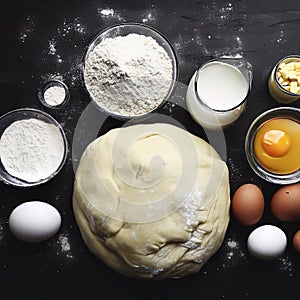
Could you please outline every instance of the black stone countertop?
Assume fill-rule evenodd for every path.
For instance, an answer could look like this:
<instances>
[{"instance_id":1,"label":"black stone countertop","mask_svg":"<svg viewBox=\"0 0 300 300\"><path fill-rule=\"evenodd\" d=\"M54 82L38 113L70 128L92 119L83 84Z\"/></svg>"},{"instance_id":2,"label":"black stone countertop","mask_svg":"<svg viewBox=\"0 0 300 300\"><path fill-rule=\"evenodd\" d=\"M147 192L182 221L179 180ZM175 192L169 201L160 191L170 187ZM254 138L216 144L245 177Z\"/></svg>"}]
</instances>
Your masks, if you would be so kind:
<instances>
[{"instance_id":1,"label":"black stone countertop","mask_svg":"<svg viewBox=\"0 0 300 300\"><path fill-rule=\"evenodd\" d=\"M46 184L30 189L13 188L0 183L0 300L17 299L43 300L72 299L175 299L299 299L300 259L291 246L291 239L296 230L300 228L300 222L284 223L277 220L271 215L269 205L271 196L280 186L264 182L253 173L247 163L243 148L246 132L252 120L264 110L281 106L270 97L267 87L268 76L275 63L285 55L300 53L300 2L288 0L260 1L198 1L194 0L178 1L71 1L58 0L24 1L10 0L2 6L0 16L1 39L0 56L0 92L1 98L0 115L21 107L32 107L48 112L61 123L66 133L70 147L67 162L60 174ZM90 253L83 242L73 216L71 203L74 174L72 164L72 144L74 131L79 118L89 103L89 99L82 86L81 75L82 59L88 45L97 33L106 27L123 22L138 22L153 26L167 37L174 47L178 57L180 87L185 86L196 69L207 60L224 55L242 55L253 65L254 73L253 88L248 98L247 109L235 124L224 131L227 148L226 160L230 171L231 193L243 183L252 182L261 187L265 195L266 205L263 217L258 224L248 227L240 225L232 218L222 247L209 261L198 274L178 280L167 280L160 282L139 281L126 278L112 271ZM7 223L10 212L18 205L31 199L39 199L57 207L63 218L62 227L56 236L46 242L38 244L27 244L19 242L10 234ZM286 232L288 239L288 248L280 259L270 262L258 261L249 255L246 248L247 235L256 227L267 223L277 225ZM37 92L46 79L58 76L69 86L71 97L68 107L60 110L47 109L38 101ZM189 131L201 137L205 134L184 109L184 103L180 97L176 106L168 102L159 112L177 120ZM122 122L104 117L100 133L106 132L111 128L123 126ZM300 101L289 105L300 108Z\"/></svg>"}]
</instances>

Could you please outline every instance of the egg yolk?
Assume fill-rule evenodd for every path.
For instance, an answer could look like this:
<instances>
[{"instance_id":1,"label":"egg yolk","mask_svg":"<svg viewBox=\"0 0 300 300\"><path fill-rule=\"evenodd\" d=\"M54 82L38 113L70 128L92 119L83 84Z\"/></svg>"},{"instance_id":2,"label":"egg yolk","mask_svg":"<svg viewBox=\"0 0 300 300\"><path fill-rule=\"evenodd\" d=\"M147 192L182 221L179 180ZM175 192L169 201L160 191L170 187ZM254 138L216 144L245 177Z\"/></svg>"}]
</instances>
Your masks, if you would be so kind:
<instances>
[{"instance_id":1,"label":"egg yolk","mask_svg":"<svg viewBox=\"0 0 300 300\"><path fill-rule=\"evenodd\" d=\"M262 145L264 149L267 154L273 157L280 157L284 155L289 151L290 147L290 138L284 131L278 130L268 130L263 136L262 141Z\"/></svg>"},{"instance_id":2,"label":"egg yolk","mask_svg":"<svg viewBox=\"0 0 300 300\"><path fill-rule=\"evenodd\" d=\"M290 174L300 169L300 123L292 119L286 118L275 118L267 121L259 127L255 136L253 147L255 156L259 164L264 168L276 174Z\"/></svg>"}]
</instances>

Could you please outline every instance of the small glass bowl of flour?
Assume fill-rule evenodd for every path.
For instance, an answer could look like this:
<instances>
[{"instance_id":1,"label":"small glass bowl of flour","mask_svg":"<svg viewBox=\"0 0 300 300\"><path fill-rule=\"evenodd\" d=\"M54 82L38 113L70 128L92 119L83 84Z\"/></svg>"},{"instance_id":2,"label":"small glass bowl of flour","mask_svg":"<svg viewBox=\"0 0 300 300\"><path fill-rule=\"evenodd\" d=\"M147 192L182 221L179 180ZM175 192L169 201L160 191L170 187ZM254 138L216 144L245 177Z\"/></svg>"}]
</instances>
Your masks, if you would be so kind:
<instances>
[{"instance_id":1,"label":"small glass bowl of flour","mask_svg":"<svg viewBox=\"0 0 300 300\"><path fill-rule=\"evenodd\" d=\"M66 160L68 146L65 134L59 123L50 115L40 110L27 108L11 111L0 117L0 180L9 185L20 187L31 187L39 185L48 181L58 174L64 165Z\"/></svg>"},{"instance_id":2,"label":"small glass bowl of flour","mask_svg":"<svg viewBox=\"0 0 300 300\"><path fill-rule=\"evenodd\" d=\"M44 83L42 87L38 92L39 99L41 103L45 106L49 108L60 108L65 105L68 101L70 96L69 95L68 87L67 87L65 83L61 81L56 79L52 79Z\"/></svg>"},{"instance_id":3,"label":"small glass bowl of flour","mask_svg":"<svg viewBox=\"0 0 300 300\"><path fill-rule=\"evenodd\" d=\"M128 119L143 116L154 112L166 102L172 94L178 75L178 69L175 51L169 41L162 34L152 27L143 24L133 23L126 23L117 25L106 29L98 34L90 44L85 55L83 67L83 75L84 85L92 101L100 111L109 116L118 119Z\"/></svg>"}]
</instances>

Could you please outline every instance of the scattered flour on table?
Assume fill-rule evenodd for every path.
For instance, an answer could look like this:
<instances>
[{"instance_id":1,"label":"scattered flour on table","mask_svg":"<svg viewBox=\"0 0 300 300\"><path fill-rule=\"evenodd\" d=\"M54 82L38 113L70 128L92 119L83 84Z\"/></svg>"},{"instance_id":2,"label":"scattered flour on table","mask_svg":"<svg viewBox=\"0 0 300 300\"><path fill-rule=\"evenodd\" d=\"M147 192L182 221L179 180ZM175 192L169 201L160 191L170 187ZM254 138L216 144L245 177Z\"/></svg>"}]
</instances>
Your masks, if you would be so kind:
<instances>
[{"instance_id":1,"label":"scattered flour on table","mask_svg":"<svg viewBox=\"0 0 300 300\"><path fill-rule=\"evenodd\" d=\"M58 63L62 63L63 61L60 55L58 54L57 53L56 44L57 42L53 39L52 39L48 41L48 46L49 44L48 50L48 54L54 56L56 56Z\"/></svg>"},{"instance_id":2,"label":"scattered flour on table","mask_svg":"<svg viewBox=\"0 0 300 300\"><path fill-rule=\"evenodd\" d=\"M284 34L283 29L282 31L281 29L280 34L279 36L276 40L277 43L282 45L286 43L285 35Z\"/></svg>"},{"instance_id":3,"label":"scattered flour on table","mask_svg":"<svg viewBox=\"0 0 300 300\"><path fill-rule=\"evenodd\" d=\"M219 26L223 25L228 22L228 21L232 15L232 14L234 10L234 6L230 2L224 5L224 2L221 4L214 1L212 4L211 8L210 6L209 21L212 23Z\"/></svg>"},{"instance_id":4,"label":"scattered flour on table","mask_svg":"<svg viewBox=\"0 0 300 300\"><path fill-rule=\"evenodd\" d=\"M59 72L55 73L47 73L41 76L41 80L44 82L48 81L49 80L57 80L65 82L65 81L69 81L71 86L75 86L75 85L80 83L81 81L81 75L79 72L79 66L77 66L76 69L70 68L69 71L62 73ZM78 72L77 70L78 68Z\"/></svg>"},{"instance_id":5,"label":"scattered flour on table","mask_svg":"<svg viewBox=\"0 0 300 300\"><path fill-rule=\"evenodd\" d=\"M114 10L112 9L107 8L105 9L98 9L98 13L102 15L103 16L113 16L114 14Z\"/></svg>"},{"instance_id":6,"label":"scattered flour on table","mask_svg":"<svg viewBox=\"0 0 300 300\"><path fill-rule=\"evenodd\" d=\"M177 37L173 42L173 45L179 56L179 60L187 61L186 55L189 54L192 56L193 54L191 50L196 46L199 50L201 54L210 58L213 57L243 57L244 49L244 45L241 37L234 33L220 34L213 35L209 34L204 35L203 33L199 32L198 28L196 28L190 32L190 38L186 39L179 33ZM218 46L216 48L216 42Z\"/></svg>"},{"instance_id":7,"label":"scattered flour on table","mask_svg":"<svg viewBox=\"0 0 300 300\"><path fill-rule=\"evenodd\" d=\"M244 30L242 26L236 31L228 32L224 32L224 30L219 30L224 25L234 19L238 18L245 19L247 15L240 16L239 14L234 16L235 10L233 3L220 2L215 1L202 6L205 12L207 17L204 21L197 20L201 27L210 23L213 25L218 27L218 30L215 30L214 34L200 30L197 26L192 30L189 31L188 36L190 37L182 37L179 32L178 38L173 40L173 44L179 55L179 60L182 60L186 65L189 62L187 58L189 56L193 58L194 54L190 51L196 47L201 51L201 54L210 58L224 56L224 55L231 56L240 55L238 56L243 56L244 48L245 47L240 33ZM189 17L192 18L193 14Z\"/></svg>"},{"instance_id":8,"label":"scattered flour on table","mask_svg":"<svg viewBox=\"0 0 300 300\"><path fill-rule=\"evenodd\" d=\"M4 167L9 174L22 180L29 182L36 182L44 179L48 177L57 170L63 159L65 149L64 148L64 142L59 128L53 125L37 119L32 118L30 119L16 121L7 127L3 133L0 140L0 158Z\"/></svg>"},{"instance_id":9,"label":"scattered flour on table","mask_svg":"<svg viewBox=\"0 0 300 300\"><path fill-rule=\"evenodd\" d=\"M287 273L288 273L289 276L293 276L293 272L292 263L289 257L290 256L282 256L284 257L280 257L278 260L280 267L281 270Z\"/></svg>"},{"instance_id":10,"label":"scattered flour on table","mask_svg":"<svg viewBox=\"0 0 300 300\"><path fill-rule=\"evenodd\" d=\"M56 53L56 41L55 43L54 39L48 41L49 45L49 50L48 54L53 55L57 54Z\"/></svg>"},{"instance_id":11,"label":"scattered flour on table","mask_svg":"<svg viewBox=\"0 0 300 300\"><path fill-rule=\"evenodd\" d=\"M71 245L68 236L69 235L65 233L61 233L58 237L57 244L59 248L60 252L57 252L57 256L58 255L61 253L65 254L67 258L73 259L73 255L71 251Z\"/></svg>"},{"instance_id":12,"label":"scattered flour on table","mask_svg":"<svg viewBox=\"0 0 300 300\"><path fill-rule=\"evenodd\" d=\"M82 84L82 71L81 73L82 67L82 60L81 56L73 56L68 69L66 72L60 72L48 73L44 74L41 76L42 82L55 79L61 81L68 82L68 85L72 86L81 86ZM60 61L60 57L57 56L58 60L59 63Z\"/></svg>"},{"instance_id":13,"label":"scattered flour on table","mask_svg":"<svg viewBox=\"0 0 300 300\"><path fill-rule=\"evenodd\" d=\"M125 18L122 17L121 14L114 9L110 8L103 8L99 7L97 10L98 15L105 19L112 19L124 22L125 20L126 22Z\"/></svg>"},{"instance_id":14,"label":"scattered flour on table","mask_svg":"<svg viewBox=\"0 0 300 300\"><path fill-rule=\"evenodd\" d=\"M232 4L230 3L228 3L228 5L224 7L221 8L220 11L222 13L221 18L224 19L222 18L227 18L230 12L234 10L232 9L234 9Z\"/></svg>"},{"instance_id":15,"label":"scattered flour on table","mask_svg":"<svg viewBox=\"0 0 300 300\"><path fill-rule=\"evenodd\" d=\"M153 9L149 10L151 11L146 11L142 16L142 22L144 23L148 23L155 22L157 19L157 11Z\"/></svg>"},{"instance_id":16,"label":"scattered flour on table","mask_svg":"<svg viewBox=\"0 0 300 300\"><path fill-rule=\"evenodd\" d=\"M73 27L74 31L80 34L85 34L86 32L86 27L84 25L80 23L78 19L77 18L74 24L73 22Z\"/></svg>"},{"instance_id":17,"label":"scattered flour on table","mask_svg":"<svg viewBox=\"0 0 300 300\"><path fill-rule=\"evenodd\" d=\"M175 48L176 52L179 52L184 50L188 47L184 47L186 46L186 42L180 33L179 33L176 40L173 41L173 47Z\"/></svg>"},{"instance_id":18,"label":"scattered flour on table","mask_svg":"<svg viewBox=\"0 0 300 300\"><path fill-rule=\"evenodd\" d=\"M68 39L68 42L72 42L71 41L70 37L68 37L71 33L75 33L81 35L82 35L86 33L86 26L85 26L80 22L80 18L75 18L73 21L69 22L66 21L68 20L64 20L62 26L58 27L56 36L48 40L48 54L57 58L57 63L62 63L63 59L59 53L58 49L57 44L66 42L64 40ZM78 47L76 46L78 45L74 44L74 48Z\"/></svg>"},{"instance_id":19,"label":"scattered flour on table","mask_svg":"<svg viewBox=\"0 0 300 300\"><path fill-rule=\"evenodd\" d=\"M210 45L206 43L206 54L210 55L214 57L234 57L238 58L243 57L243 47L244 49L243 43L240 37L236 35L232 34L234 35L227 35L224 37L225 43L221 45L220 45L219 49L211 49ZM222 39L221 35L216 37L218 40Z\"/></svg>"},{"instance_id":20,"label":"scattered flour on table","mask_svg":"<svg viewBox=\"0 0 300 300\"><path fill-rule=\"evenodd\" d=\"M97 104L101 107L109 111L118 115L131 116L143 114L155 109L164 99L168 93L172 82L173 69L171 60L166 52L152 37L136 34L130 34L126 36L119 36L115 38L108 38L98 44L90 53L87 59L84 74L85 82L88 90Z\"/></svg>"},{"instance_id":21,"label":"scattered flour on table","mask_svg":"<svg viewBox=\"0 0 300 300\"><path fill-rule=\"evenodd\" d=\"M55 79L62 81L64 81L64 79L63 75L57 72L58 73L49 73L41 76L42 80L45 81Z\"/></svg>"},{"instance_id":22,"label":"scattered flour on table","mask_svg":"<svg viewBox=\"0 0 300 300\"><path fill-rule=\"evenodd\" d=\"M24 24L22 30L19 35L19 40L23 43L25 42L28 37L29 37L32 32L34 32L35 26L35 25L31 17L29 16L27 16Z\"/></svg>"},{"instance_id":23,"label":"scattered flour on table","mask_svg":"<svg viewBox=\"0 0 300 300\"><path fill-rule=\"evenodd\" d=\"M243 174L239 167L235 163L232 159L232 158L229 157L227 160L228 169L229 169L230 180L232 181L236 181L240 180L243 176Z\"/></svg>"},{"instance_id":24,"label":"scattered flour on table","mask_svg":"<svg viewBox=\"0 0 300 300\"><path fill-rule=\"evenodd\" d=\"M80 22L80 18L76 17L73 21L68 22L67 20L64 20L62 26L60 26L57 30L58 35L64 37L68 36L69 35L73 32L77 33L81 35L85 34L86 32L86 26L84 25Z\"/></svg>"},{"instance_id":25,"label":"scattered flour on table","mask_svg":"<svg viewBox=\"0 0 300 300\"><path fill-rule=\"evenodd\" d=\"M223 264L222 266L225 268L230 267L239 263L245 260L246 259L246 255L245 254L241 249L239 243L235 240L230 238L225 241L226 256L226 260Z\"/></svg>"}]
</instances>

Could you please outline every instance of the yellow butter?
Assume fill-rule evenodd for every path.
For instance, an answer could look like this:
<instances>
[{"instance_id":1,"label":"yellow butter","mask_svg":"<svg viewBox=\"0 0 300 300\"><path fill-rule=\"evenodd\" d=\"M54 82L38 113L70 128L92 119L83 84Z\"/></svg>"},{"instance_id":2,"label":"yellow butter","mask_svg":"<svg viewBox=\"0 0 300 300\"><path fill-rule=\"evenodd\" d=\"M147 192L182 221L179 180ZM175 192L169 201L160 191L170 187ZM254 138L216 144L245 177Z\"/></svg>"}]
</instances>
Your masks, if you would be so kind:
<instances>
[{"instance_id":1,"label":"yellow butter","mask_svg":"<svg viewBox=\"0 0 300 300\"><path fill-rule=\"evenodd\" d=\"M290 92L295 93L297 93L298 88L297 83L296 81L292 81L290 84Z\"/></svg>"},{"instance_id":2,"label":"yellow butter","mask_svg":"<svg viewBox=\"0 0 300 300\"><path fill-rule=\"evenodd\" d=\"M295 71L289 71L288 74L289 79L292 80L297 80L296 73Z\"/></svg>"},{"instance_id":3,"label":"yellow butter","mask_svg":"<svg viewBox=\"0 0 300 300\"><path fill-rule=\"evenodd\" d=\"M294 70L294 67L295 63L294 62L290 62L286 64L284 69L290 71Z\"/></svg>"},{"instance_id":4,"label":"yellow butter","mask_svg":"<svg viewBox=\"0 0 300 300\"><path fill-rule=\"evenodd\" d=\"M294 65L294 70L297 70L295 71L300 70L300 62L295 62Z\"/></svg>"},{"instance_id":5,"label":"yellow butter","mask_svg":"<svg viewBox=\"0 0 300 300\"><path fill-rule=\"evenodd\" d=\"M289 80L285 80L281 82L281 85L283 86L287 86L291 83L290 82Z\"/></svg>"},{"instance_id":6,"label":"yellow butter","mask_svg":"<svg viewBox=\"0 0 300 300\"><path fill-rule=\"evenodd\" d=\"M285 80L289 78L289 74L288 71L282 69L280 72L283 79Z\"/></svg>"}]
</instances>

